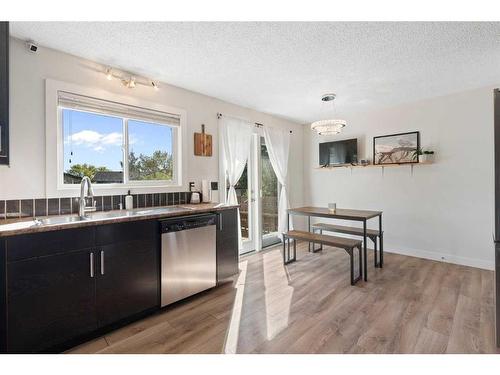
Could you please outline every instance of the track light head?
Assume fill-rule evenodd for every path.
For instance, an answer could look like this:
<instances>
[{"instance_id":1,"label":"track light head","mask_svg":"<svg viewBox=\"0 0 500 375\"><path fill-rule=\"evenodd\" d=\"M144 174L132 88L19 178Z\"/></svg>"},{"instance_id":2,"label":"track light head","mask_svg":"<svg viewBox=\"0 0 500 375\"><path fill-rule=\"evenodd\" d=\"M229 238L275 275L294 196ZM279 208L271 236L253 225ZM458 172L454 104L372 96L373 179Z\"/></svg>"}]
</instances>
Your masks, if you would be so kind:
<instances>
[{"instance_id":1,"label":"track light head","mask_svg":"<svg viewBox=\"0 0 500 375\"><path fill-rule=\"evenodd\" d=\"M107 69L106 67L106 72L105 72L107 80L112 80L113 76L113 72L111 68L109 66Z\"/></svg>"}]
</instances>

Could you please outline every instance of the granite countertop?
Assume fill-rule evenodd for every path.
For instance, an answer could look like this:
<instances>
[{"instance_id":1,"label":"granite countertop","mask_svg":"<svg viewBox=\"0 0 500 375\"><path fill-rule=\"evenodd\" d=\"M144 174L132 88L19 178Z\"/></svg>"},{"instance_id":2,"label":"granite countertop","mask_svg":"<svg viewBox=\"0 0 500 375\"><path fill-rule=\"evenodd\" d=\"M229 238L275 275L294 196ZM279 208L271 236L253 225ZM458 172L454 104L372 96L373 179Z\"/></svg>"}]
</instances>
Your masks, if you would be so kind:
<instances>
[{"instance_id":1,"label":"granite countertop","mask_svg":"<svg viewBox=\"0 0 500 375\"><path fill-rule=\"evenodd\" d=\"M131 210L120 210L90 213L88 219L81 220L77 214L69 215L37 217L37 221L32 218L14 219L4 220L0 226L0 237L4 237L30 233L35 233L59 230L97 225L152 219L156 219L189 215L219 211L238 207L238 205L221 205L209 203L204 203L200 204L190 204L171 206L143 208L139 208Z\"/></svg>"}]
</instances>

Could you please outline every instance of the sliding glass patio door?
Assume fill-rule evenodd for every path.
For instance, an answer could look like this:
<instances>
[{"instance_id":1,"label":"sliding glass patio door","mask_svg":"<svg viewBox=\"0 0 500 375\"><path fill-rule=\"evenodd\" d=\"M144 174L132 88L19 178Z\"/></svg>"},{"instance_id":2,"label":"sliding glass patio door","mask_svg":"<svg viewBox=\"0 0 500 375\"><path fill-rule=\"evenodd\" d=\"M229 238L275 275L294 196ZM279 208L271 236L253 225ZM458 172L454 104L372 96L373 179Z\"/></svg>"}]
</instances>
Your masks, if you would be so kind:
<instances>
[{"instance_id":1,"label":"sliding glass patio door","mask_svg":"<svg viewBox=\"0 0 500 375\"><path fill-rule=\"evenodd\" d=\"M278 233L278 199L280 186L269 159L268 153L264 138L259 135L254 134L252 138L252 144L246 165L242 175L235 187L238 203L240 207L241 236L242 242L240 248L240 254L242 254L261 249L279 242ZM229 184L226 178L224 191L226 192L224 202L229 188Z\"/></svg>"},{"instance_id":2,"label":"sliding glass patio door","mask_svg":"<svg viewBox=\"0 0 500 375\"><path fill-rule=\"evenodd\" d=\"M240 254L246 253L256 249L255 242L255 203L252 174L253 170L250 157L242 175L235 187L238 203L240 206L239 212L240 216L241 241Z\"/></svg>"},{"instance_id":3,"label":"sliding glass patio door","mask_svg":"<svg viewBox=\"0 0 500 375\"><path fill-rule=\"evenodd\" d=\"M261 247L263 248L280 242L278 235L278 200L280 185L277 178L270 161L268 152L264 137L260 137L260 152L258 164L259 164L259 176L260 184L259 188L260 196L260 204L259 206Z\"/></svg>"}]
</instances>

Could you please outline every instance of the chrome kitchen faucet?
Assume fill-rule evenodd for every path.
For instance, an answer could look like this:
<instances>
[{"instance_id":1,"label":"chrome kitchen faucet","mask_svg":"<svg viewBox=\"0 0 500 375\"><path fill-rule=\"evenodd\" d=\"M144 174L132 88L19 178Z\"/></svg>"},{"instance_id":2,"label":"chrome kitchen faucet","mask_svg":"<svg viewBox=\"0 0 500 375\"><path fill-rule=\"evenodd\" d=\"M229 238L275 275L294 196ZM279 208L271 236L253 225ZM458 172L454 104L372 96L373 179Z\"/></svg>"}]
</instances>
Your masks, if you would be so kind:
<instances>
[{"instance_id":1,"label":"chrome kitchen faucet","mask_svg":"<svg viewBox=\"0 0 500 375\"><path fill-rule=\"evenodd\" d=\"M96 212L96 203L94 199L94 196L91 181L88 176L84 176L81 181L81 185L79 205L79 215L81 219L87 218L87 212ZM91 201L91 206L88 207L86 206L85 187L87 184L87 194Z\"/></svg>"}]
</instances>

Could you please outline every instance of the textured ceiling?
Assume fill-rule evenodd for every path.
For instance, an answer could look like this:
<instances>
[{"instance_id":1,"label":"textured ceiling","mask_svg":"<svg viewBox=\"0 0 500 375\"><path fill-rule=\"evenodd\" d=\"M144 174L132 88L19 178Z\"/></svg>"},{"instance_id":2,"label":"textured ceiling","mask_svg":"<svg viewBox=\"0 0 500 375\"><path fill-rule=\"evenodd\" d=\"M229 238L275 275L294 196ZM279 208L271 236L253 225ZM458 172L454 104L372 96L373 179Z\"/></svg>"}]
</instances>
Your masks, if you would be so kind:
<instances>
[{"instance_id":1,"label":"textured ceiling","mask_svg":"<svg viewBox=\"0 0 500 375\"><path fill-rule=\"evenodd\" d=\"M336 103L339 115L391 106L417 100L500 83L500 23L365 23L341 23L337 22L315 23L229 23L69 22L11 22L11 34L15 37L34 40L42 45L158 79L165 82L241 105L301 122L307 122L325 117L325 109L319 99L322 94L334 91L338 96Z\"/></svg>"}]
</instances>

